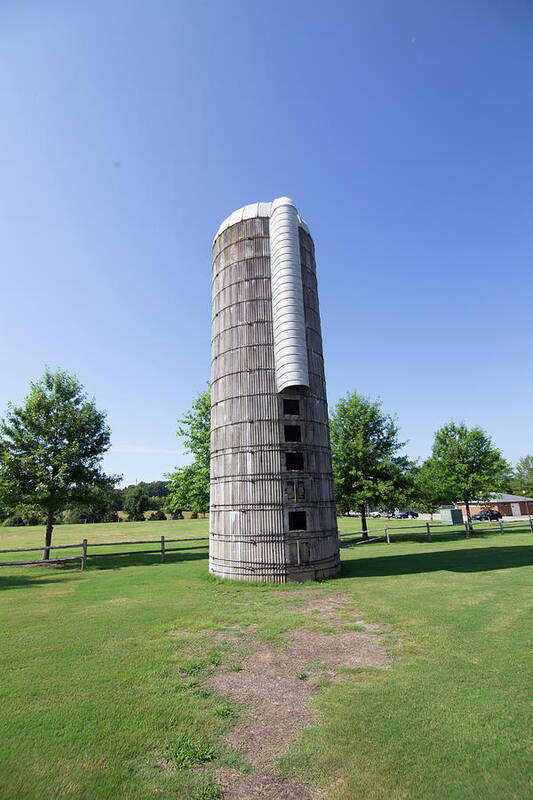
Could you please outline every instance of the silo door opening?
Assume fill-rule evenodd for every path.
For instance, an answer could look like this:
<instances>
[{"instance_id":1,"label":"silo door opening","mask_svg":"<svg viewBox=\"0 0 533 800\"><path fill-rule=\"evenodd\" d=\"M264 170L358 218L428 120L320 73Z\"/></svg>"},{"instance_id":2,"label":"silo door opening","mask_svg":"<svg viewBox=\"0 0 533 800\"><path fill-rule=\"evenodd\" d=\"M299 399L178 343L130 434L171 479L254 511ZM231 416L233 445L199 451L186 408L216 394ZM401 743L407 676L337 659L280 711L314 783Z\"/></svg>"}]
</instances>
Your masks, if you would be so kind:
<instances>
[{"instance_id":1,"label":"silo door opening","mask_svg":"<svg viewBox=\"0 0 533 800\"><path fill-rule=\"evenodd\" d=\"M286 416L298 416L300 413L300 404L298 399L283 398L283 414Z\"/></svg>"},{"instance_id":2,"label":"silo door opening","mask_svg":"<svg viewBox=\"0 0 533 800\"><path fill-rule=\"evenodd\" d=\"M294 511L288 513L289 526L289 531L307 530L306 512L300 511Z\"/></svg>"},{"instance_id":3,"label":"silo door opening","mask_svg":"<svg viewBox=\"0 0 533 800\"><path fill-rule=\"evenodd\" d=\"M297 452L286 452L286 469L292 471L300 471L304 469L304 460L303 453Z\"/></svg>"},{"instance_id":4,"label":"silo door opening","mask_svg":"<svg viewBox=\"0 0 533 800\"><path fill-rule=\"evenodd\" d=\"M285 441L290 442L301 442L301 427L298 425L285 425L284 428L285 437Z\"/></svg>"}]
</instances>

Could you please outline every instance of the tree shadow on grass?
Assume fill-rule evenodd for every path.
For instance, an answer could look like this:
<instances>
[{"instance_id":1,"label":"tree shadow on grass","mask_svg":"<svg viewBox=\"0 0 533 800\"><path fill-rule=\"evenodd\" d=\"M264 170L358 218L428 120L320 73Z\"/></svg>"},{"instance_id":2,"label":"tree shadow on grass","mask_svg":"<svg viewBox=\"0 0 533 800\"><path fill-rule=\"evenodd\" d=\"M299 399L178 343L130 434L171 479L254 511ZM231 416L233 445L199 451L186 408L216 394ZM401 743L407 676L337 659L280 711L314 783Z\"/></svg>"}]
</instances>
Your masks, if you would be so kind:
<instances>
[{"instance_id":1,"label":"tree shadow on grass","mask_svg":"<svg viewBox=\"0 0 533 800\"><path fill-rule=\"evenodd\" d=\"M426 552L353 559L342 563L342 577L360 577L402 575L440 571L447 571L469 573L505 569L533 565L533 545L509 547L495 547Z\"/></svg>"},{"instance_id":2,"label":"tree shadow on grass","mask_svg":"<svg viewBox=\"0 0 533 800\"><path fill-rule=\"evenodd\" d=\"M17 574L8 574L0 573L0 592L4 590L19 588L26 588L33 585L40 585L54 583L58 582L61 578L48 574L41 577L25 573L24 568L21 568Z\"/></svg>"},{"instance_id":3,"label":"tree shadow on grass","mask_svg":"<svg viewBox=\"0 0 533 800\"><path fill-rule=\"evenodd\" d=\"M80 559L76 558L74 561L60 562L37 563L32 569L41 568L47 572L41 577L23 573L26 568L22 567L13 569L21 569L18 574L5 575L0 572L0 590L53 582L60 580L59 576L54 578L49 571L72 574L85 573L80 570ZM140 552L93 555L89 554L87 561L87 570L110 571L132 566L162 566L160 551L148 554ZM168 565L207 559L209 554L207 550L200 552L189 552L185 550L178 552L167 551L165 555L165 561L163 565Z\"/></svg>"},{"instance_id":4,"label":"tree shadow on grass","mask_svg":"<svg viewBox=\"0 0 533 800\"><path fill-rule=\"evenodd\" d=\"M89 554L87 565L88 569L96 569L100 570L119 569L132 566L154 566L177 565L181 562L190 562L200 560L204 560L208 558L208 553L207 549L201 552L189 552L185 551L179 552L166 552L164 562L162 565L160 552L156 552L152 554L133 553L129 554L97 555L92 556Z\"/></svg>"}]
</instances>

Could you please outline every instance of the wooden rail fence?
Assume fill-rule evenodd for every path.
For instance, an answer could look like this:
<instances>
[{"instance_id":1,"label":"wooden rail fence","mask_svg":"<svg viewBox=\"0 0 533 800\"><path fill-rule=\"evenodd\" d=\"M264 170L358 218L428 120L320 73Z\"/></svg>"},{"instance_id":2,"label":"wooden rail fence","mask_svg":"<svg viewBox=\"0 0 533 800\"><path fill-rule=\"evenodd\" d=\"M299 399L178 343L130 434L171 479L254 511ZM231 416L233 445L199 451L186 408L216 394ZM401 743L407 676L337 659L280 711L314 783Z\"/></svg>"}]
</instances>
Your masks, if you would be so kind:
<instances>
[{"instance_id":1,"label":"wooden rail fence","mask_svg":"<svg viewBox=\"0 0 533 800\"><path fill-rule=\"evenodd\" d=\"M340 534L341 543L347 541L346 547L386 540L387 544L391 544L391 538L412 535L424 535L430 543L432 539L431 530L452 534L463 535L467 538L475 534L494 532L495 528L503 535L505 531L510 532L519 528L529 528L533 534L533 518L529 516L523 520L504 522L500 520L493 522L481 522L479 526L466 522L461 525L451 525L426 522L420 525L398 526L386 526L381 529L368 530L369 539L361 539L361 531ZM383 535L376 536L377 532ZM357 538L357 541L349 541ZM421 529L420 534L416 532Z\"/></svg>"},{"instance_id":2,"label":"wooden rail fence","mask_svg":"<svg viewBox=\"0 0 533 800\"><path fill-rule=\"evenodd\" d=\"M86 538L80 543L65 545L38 546L27 548L17 548L0 550L0 556L11 553L21 553L43 551L43 556L48 550L48 559L25 561L0 561L0 566L21 566L40 565L48 563L59 563L80 560L81 570L86 568L88 558L92 556L106 557L141 554L160 554L162 563L168 553L175 552L208 549L208 537L197 537L185 539L170 539L162 536L158 539L115 542L99 542L89 543ZM529 528L533 534L533 520L530 516L522 521L483 523L479 526L466 523L462 525L448 525L440 523L403 526L387 526L381 529L368 530L369 539L361 539L361 531L340 534L341 544L347 547L386 540L389 545L393 537L420 535L426 536L428 541L432 541L432 531L469 536L479 533L494 532L495 528L502 534L521 528ZM89 548L116 547L157 544L158 548L101 553L89 552ZM81 553L72 556L51 557L51 550L81 549ZM168 545L177 543L187 546L169 547ZM190 545L191 542L202 542L202 544ZM418 529L421 533L417 534Z\"/></svg>"},{"instance_id":3,"label":"wooden rail fence","mask_svg":"<svg viewBox=\"0 0 533 800\"><path fill-rule=\"evenodd\" d=\"M0 561L0 566L19 566L40 565L48 563L57 563L80 560L81 569L86 569L87 559L92 556L104 557L141 554L151 554L160 553L162 562L165 561L166 554L173 552L207 549L209 544L188 545L189 542L208 542L208 537L198 537L186 539L169 539L162 535L159 539L151 540L141 540L114 542L99 542L89 543L86 538L80 543L65 545L40 546L28 548L20 548L0 550L0 556L9 553L30 552L43 551L43 557L48 551L48 559L44 559L29 561ZM128 545L144 545L158 544L158 548L124 551L117 551L102 553L87 552L89 548L110 547L120 547ZM74 556L60 557L51 557L50 551L54 550L77 549L81 548L81 553ZM168 544L186 543L186 547L169 547Z\"/></svg>"}]
</instances>

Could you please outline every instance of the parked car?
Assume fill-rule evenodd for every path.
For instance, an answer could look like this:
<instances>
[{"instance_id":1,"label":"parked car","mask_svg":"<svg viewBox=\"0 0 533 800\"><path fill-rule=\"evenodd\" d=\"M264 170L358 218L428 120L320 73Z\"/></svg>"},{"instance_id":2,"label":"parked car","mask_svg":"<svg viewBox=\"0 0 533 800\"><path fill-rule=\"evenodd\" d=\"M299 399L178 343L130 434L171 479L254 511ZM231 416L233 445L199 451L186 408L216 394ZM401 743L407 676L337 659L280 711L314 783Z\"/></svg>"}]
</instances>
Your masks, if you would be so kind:
<instances>
[{"instance_id":1,"label":"parked car","mask_svg":"<svg viewBox=\"0 0 533 800\"><path fill-rule=\"evenodd\" d=\"M484 510L474 515L470 518L474 521L485 521L489 520L491 521L498 520L502 518L502 514L497 510L492 509L488 510Z\"/></svg>"},{"instance_id":2,"label":"parked car","mask_svg":"<svg viewBox=\"0 0 533 800\"><path fill-rule=\"evenodd\" d=\"M370 519L371 518L380 518L382 515L382 513L378 511L374 511L369 514Z\"/></svg>"},{"instance_id":3,"label":"parked car","mask_svg":"<svg viewBox=\"0 0 533 800\"><path fill-rule=\"evenodd\" d=\"M394 514L394 518L397 519L407 519L411 517L413 519L418 518L418 513L414 511L396 511Z\"/></svg>"}]
</instances>

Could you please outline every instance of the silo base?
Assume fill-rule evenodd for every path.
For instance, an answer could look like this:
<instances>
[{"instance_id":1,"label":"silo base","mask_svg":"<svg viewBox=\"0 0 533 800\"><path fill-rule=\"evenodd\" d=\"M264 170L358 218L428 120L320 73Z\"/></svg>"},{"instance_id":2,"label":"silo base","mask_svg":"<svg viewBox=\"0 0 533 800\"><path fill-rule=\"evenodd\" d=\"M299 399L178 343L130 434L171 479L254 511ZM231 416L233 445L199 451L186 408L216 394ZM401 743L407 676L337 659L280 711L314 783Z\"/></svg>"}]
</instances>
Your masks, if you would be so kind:
<instances>
[{"instance_id":1,"label":"silo base","mask_svg":"<svg viewBox=\"0 0 533 800\"><path fill-rule=\"evenodd\" d=\"M229 565L210 559L209 568L209 573L223 579L255 582L278 583L320 581L339 576L340 570L340 562L338 558L328 563L313 564L297 567L291 565L270 567L264 564L250 564L242 563Z\"/></svg>"}]
</instances>

